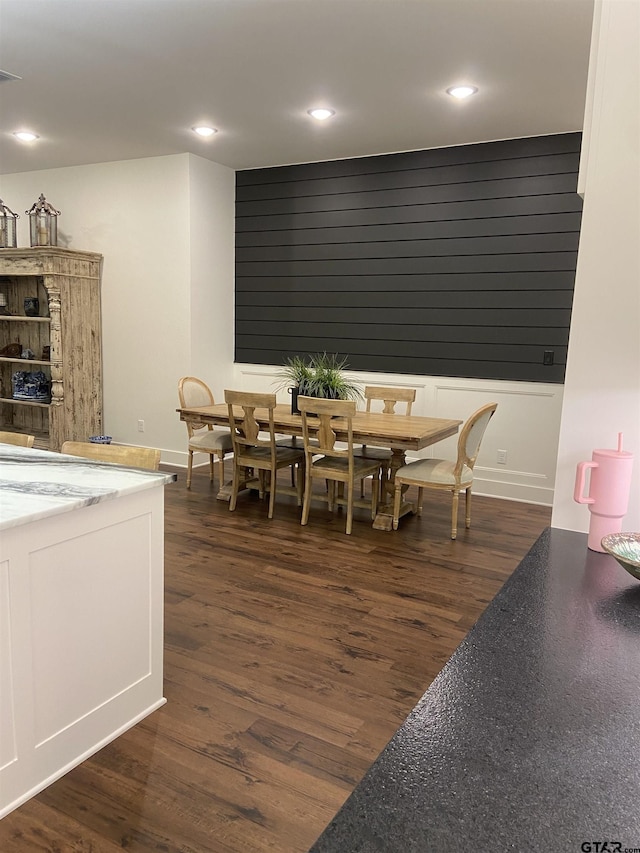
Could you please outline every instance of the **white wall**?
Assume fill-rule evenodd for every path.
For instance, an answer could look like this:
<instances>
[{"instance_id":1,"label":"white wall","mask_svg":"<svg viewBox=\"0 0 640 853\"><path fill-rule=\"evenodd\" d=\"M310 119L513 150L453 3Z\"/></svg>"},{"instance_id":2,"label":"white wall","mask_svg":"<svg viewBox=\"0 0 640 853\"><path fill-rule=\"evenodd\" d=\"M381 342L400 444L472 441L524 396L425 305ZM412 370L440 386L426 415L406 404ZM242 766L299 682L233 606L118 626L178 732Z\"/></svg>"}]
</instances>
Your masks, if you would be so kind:
<instances>
[{"instance_id":1,"label":"white wall","mask_svg":"<svg viewBox=\"0 0 640 853\"><path fill-rule=\"evenodd\" d=\"M585 139L579 184L585 194L561 426L552 526L586 532L590 523L587 508L572 501L577 462L590 459L593 448L616 448L618 432L624 432L624 448L634 453L634 472L628 513L622 529L640 531L640 93L640 4L635 0L606 0L597 3L590 69L588 111L585 122Z\"/></svg>"},{"instance_id":2,"label":"white wall","mask_svg":"<svg viewBox=\"0 0 640 853\"><path fill-rule=\"evenodd\" d=\"M203 378L212 388L217 402L223 402L223 391L231 380L234 355L234 265L235 171L192 155L189 174L191 255L190 362L193 374Z\"/></svg>"},{"instance_id":3,"label":"white wall","mask_svg":"<svg viewBox=\"0 0 640 853\"><path fill-rule=\"evenodd\" d=\"M234 171L187 154L8 175L0 177L0 195L15 211L27 210L42 192L59 211L59 244L104 254L102 289L104 392L104 429L116 442L160 447L164 461L182 462L186 431L177 416L177 381L183 374L194 373L214 379L216 366L222 363L229 369L233 359L230 311L233 300ZM18 245L29 246L28 217L18 220ZM144 420L145 432L138 432L137 421Z\"/></svg>"}]
</instances>

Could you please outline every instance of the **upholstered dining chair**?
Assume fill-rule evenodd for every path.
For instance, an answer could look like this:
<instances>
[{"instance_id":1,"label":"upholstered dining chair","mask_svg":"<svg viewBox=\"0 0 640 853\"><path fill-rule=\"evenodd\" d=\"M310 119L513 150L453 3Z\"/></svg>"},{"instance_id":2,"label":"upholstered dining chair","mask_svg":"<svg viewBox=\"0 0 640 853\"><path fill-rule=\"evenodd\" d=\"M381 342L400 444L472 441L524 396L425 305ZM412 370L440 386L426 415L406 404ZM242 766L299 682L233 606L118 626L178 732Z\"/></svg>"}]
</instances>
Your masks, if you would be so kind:
<instances>
[{"instance_id":1,"label":"upholstered dining chair","mask_svg":"<svg viewBox=\"0 0 640 853\"><path fill-rule=\"evenodd\" d=\"M17 446L21 446L31 448L34 444L35 436L29 434L17 433L9 431L0 431L0 443L11 444Z\"/></svg>"},{"instance_id":2,"label":"upholstered dining chair","mask_svg":"<svg viewBox=\"0 0 640 853\"><path fill-rule=\"evenodd\" d=\"M298 396L298 407L301 413L305 456L305 490L301 525L307 525L312 498L327 501L329 510L333 511L334 505L338 504L347 506L346 534L351 534L354 505L370 507L372 520L376 515L380 467L380 460L354 456L352 419L356 412L356 401L350 401ZM355 481L368 476L374 477L369 503L354 497ZM328 492L312 493L314 479L328 480ZM340 444L347 444L345 449L336 448L336 418L340 419ZM336 483L346 485L347 499L336 495Z\"/></svg>"},{"instance_id":3,"label":"upholstered dining chair","mask_svg":"<svg viewBox=\"0 0 640 853\"><path fill-rule=\"evenodd\" d=\"M489 403L480 408L470 416L463 426L458 439L457 457L454 462L436 458L417 460L399 468L395 474L393 521L393 529L398 530L400 506L403 486L415 486L419 489L416 507L418 515L422 514L423 489L428 488L450 491L452 495L451 538L456 540L459 493L464 490L465 494L465 526L469 529L471 521L471 495L473 479L473 471L486 428L497 407L497 403Z\"/></svg>"},{"instance_id":4,"label":"upholstered dining chair","mask_svg":"<svg viewBox=\"0 0 640 853\"><path fill-rule=\"evenodd\" d=\"M366 386L364 390L364 396L366 403L366 412L371 412L373 400L384 404L382 410L382 414L396 414L396 405L404 404L403 414L407 416L411 415L412 405L416 396L416 388L402 388ZM384 502L386 485L389 477L389 468L392 455L392 450L385 448L377 448L363 445L354 449L354 455L369 459L378 459L381 468L380 489L380 501ZM364 497L364 485L365 481L364 477L361 481L361 497Z\"/></svg>"},{"instance_id":5,"label":"upholstered dining chair","mask_svg":"<svg viewBox=\"0 0 640 853\"><path fill-rule=\"evenodd\" d=\"M141 468L152 470L158 470L161 456L160 450L146 447L98 444L76 441L67 441L62 444L61 453L100 461L116 463L125 466Z\"/></svg>"},{"instance_id":6,"label":"upholstered dining chair","mask_svg":"<svg viewBox=\"0 0 640 853\"><path fill-rule=\"evenodd\" d=\"M231 435L228 429L214 429L211 424L206 424L198 422L186 422L188 434L188 461L186 487L190 489L192 478L193 456L194 452L209 453L210 481L214 481L214 457L218 458L219 484L221 488L224 481L224 458L232 453L233 448ZM203 380L191 376L187 376L180 379L178 385L178 394L181 408L210 406L215 404L213 393Z\"/></svg>"},{"instance_id":7,"label":"upholstered dining chair","mask_svg":"<svg viewBox=\"0 0 640 853\"><path fill-rule=\"evenodd\" d=\"M230 428L233 445L233 475L232 492L229 506L230 512L235 510L239 490L242 483L246 481L248 468L258 472L259 490L261 497L269 490L269 500L268 519L273 517L277 488L283 493L295 492L299 507L302 503L304 475L304 449L279 446L276 442L276 435L274 427L274 411L276 404L276 395L269 393L259 393L225 390L225 401L228 406ZM296 469L295 485L293 488L277 484L277 470L291 466ZM267 409L269 417L268 438L261 438L261 434L268 431L259 426L255 418L255 408Z\"/></svg>"}]
</instances>

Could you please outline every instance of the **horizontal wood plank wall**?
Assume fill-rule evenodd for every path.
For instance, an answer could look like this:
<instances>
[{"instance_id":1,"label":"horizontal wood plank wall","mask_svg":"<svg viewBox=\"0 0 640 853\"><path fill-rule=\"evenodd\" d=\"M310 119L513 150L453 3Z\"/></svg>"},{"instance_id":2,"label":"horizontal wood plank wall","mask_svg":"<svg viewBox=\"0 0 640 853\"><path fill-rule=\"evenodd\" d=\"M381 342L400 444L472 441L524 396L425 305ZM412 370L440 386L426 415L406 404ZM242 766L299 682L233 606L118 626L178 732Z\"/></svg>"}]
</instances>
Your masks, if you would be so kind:
<instances>
[{"instance_id":1,"label":"horizontal wood plank wall","mask_svg":"<svg viewBox=\"0 0 640 853\"><path fill-rule=\"evenodd\" d=\"M561 383L564 378L582 206L576 191L581 134L575 133L354 159L238 172L236 182L236 362L280 365L287 356L324 351L345 354L353 370Z\"/></svg>"}]
</instances>

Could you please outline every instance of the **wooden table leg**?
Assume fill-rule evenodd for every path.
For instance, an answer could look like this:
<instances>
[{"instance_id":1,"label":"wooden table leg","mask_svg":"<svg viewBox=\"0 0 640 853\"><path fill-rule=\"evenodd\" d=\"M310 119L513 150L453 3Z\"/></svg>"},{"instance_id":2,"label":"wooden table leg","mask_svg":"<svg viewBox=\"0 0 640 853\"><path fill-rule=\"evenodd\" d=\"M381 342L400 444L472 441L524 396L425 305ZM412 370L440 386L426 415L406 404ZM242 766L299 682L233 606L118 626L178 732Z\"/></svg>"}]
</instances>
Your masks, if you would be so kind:
<instances>
[{"instance_id":1,"label":"wooden table leg","mask_svg":"<svg viewBox=\"0 0 640 853\"><path fill-rule=\"evenodd\" d=\"M374 529L392 531L393 513L393 505L395 486L395 474L398 469L405 464L405 450L392 447L392 457L390 462L389 475L388 480L384 483L385 499L378 507L376 517L372 525ZM413 503L402 500L400 507L399 518L411 512L415 513L416 509ZM409 486L404 486L402 490L403 496Z\"/></svg>"},{"instance_id":2,"label":"wooden table leg","mask_svg":"<svg viewBox=\"0 0 640 853\"><path fill-rule=\"evenodd\" d=\"M244 468L244 477L240 480L239 495L242 491L253 490L259 490L259 485L257 479L254 474L252 469ZM215 498L221 501L230 502L233 484L232 480L222 483Z\"/></svg>"},{"instance_id":3,"label":"wooden table leg","mask_svg":"<svg viewBox=\"0 0 640 853\"><path fill-rule=\"evenodd\" d=\"M229 502L231 498L232 488L232 483L233 482L229 481L222 484L216 496L217 500Z\"/></svg>"}]
</instances>

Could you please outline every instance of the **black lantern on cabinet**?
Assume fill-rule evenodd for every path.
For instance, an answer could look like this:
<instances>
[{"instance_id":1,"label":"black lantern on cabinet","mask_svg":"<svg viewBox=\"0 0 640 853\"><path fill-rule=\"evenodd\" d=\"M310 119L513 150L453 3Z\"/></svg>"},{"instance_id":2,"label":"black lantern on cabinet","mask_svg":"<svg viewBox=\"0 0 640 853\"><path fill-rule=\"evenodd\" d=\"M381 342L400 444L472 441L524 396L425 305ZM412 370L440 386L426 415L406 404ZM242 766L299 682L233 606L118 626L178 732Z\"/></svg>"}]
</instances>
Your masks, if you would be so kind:
<instances>
[{"instance_id":1,"label":"black lantern on cabinet","mask_svg":"<svg viewBox=\"0 0 640 853\"><path fill-rule=\"evenodd\" d=\"M16 222L20 215L14 213L0 198L0 248L14 248L17 246L16 237Z\"/></svg>"},{"instance_id":2,"label":"black lantern on cabinet","mask_svg":"<svg viewBox=\"0 0 640 853\"><path fill-rule=\"evenodd\" d=\"M57 246L57 216L61 213L47 202L43 194L41 194L38 201L26 212L29 216L30 222L30 241L32 247L45 246Z\"/></svg>"}]
</instances>

